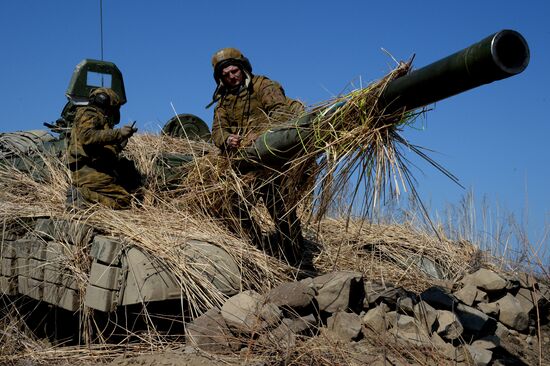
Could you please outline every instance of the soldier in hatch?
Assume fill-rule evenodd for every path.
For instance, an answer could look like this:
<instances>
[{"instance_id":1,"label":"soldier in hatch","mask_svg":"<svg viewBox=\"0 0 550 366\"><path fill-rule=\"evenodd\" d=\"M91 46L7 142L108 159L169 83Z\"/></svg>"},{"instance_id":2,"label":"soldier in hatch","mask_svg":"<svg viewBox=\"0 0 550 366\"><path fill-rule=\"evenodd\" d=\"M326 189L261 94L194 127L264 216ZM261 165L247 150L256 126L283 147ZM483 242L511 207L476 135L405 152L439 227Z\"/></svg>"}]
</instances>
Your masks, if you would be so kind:
<instances>
[{"instance_id":1,"label":"soldier in hatch","mask_svg":"<svg viewBox=\"0 0 550 366\"><path fill-rule=\"evenodd\" d=\"M127 125L117 129L112 129L120 120L120 97L110 88L96 88L90 92L89 105L78 108L71 131L68 149L68 164L71 172L72 182L67 194L67 206L72 207L81 207L87 203L99 203L114 209L121 209L129 207L132 197L131 192L139 188L140 178L132 162L119 156L120 152L126 146L128 139L138 130L132 126Z\"/></svg>"},{"instance_id":2,"label":"soldier in hatch","mask_svg":"<svg viewBox=\"0 0 550 366\"><path fill-rule=\"evenodd\" d=\"M212 104L217 102L212 129L212 139L221 150L230 155L238 148L247 146L274 124L287 121L305 110L300 102L287 98L281 85L264 76L253 75L250 61L236 48L224 48L215 53L212 59L212 64L217 87L214 93ZM278 248L274 254L286 258L291 264L299 264L302 250L303 240L300 223L297 217L295 207L286 207L281 175L267 179L257 178L255 193L262 197L276 226L278 237ZM261 246L261 235L250 217L250 206L240 200L235 205L235 211L242 227L247 230L254 241Z\"/></svg>"}]
</instances>

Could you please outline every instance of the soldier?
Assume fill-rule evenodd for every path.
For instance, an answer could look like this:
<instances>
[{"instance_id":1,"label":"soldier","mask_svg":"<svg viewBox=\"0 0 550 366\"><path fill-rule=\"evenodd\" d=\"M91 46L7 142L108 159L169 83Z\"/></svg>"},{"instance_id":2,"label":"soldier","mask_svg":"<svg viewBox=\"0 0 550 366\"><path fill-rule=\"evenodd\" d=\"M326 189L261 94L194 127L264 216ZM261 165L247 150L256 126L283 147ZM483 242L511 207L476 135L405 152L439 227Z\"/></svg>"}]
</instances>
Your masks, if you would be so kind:
<instances>
[{"instance_id":1,"label":"soldier","mask_svg":"<svg viewBox=\"0 0 550 366\"><path fill-rule=\"evenodd\" d=\"M67 206L82 207L84 202L93 203L100 203L110 208L117 209L127 208L130 204L132 196L130 192L138 188L140 179L138 174L132 162L119 156L127 141L138 130L132 126L126 125L118 129L112 129L120 120L120 97L110 88L96 88L90 92L89 105L78 108L71 131L68 149L68 165L71 172L72 184L67 193Z\"/></svg>"},{"instance_id":2,"label":"soldier","mask_svg":"<svg viewBox=\"0 0 550 366\"><path fill-rule=\"evenodd\" d=\"M297 101L287 98L281 85L263 76L252 74L251 62L236 48L224 48L215 53L212 59L212 64L217 87L214 93L212 104L217 102L212 129L212 139L221 150L231 155L240 147L246 147L275 123L286 121L304 111L303 105ZM284 187L282 183L282 175L265 179L258 178L254 190L264 201L277 229L279 247L273 254L286 258L289 263L299 264L302 250L303 240L300 223L297 217L295 207L287 207L285 201ZM261 246L261 233L256 229L250 214L250 204L239 200L234 207L241 226L248 231L253 240ZM253 203L256 199L250 199Z\"/></svg>"}]
</instances>

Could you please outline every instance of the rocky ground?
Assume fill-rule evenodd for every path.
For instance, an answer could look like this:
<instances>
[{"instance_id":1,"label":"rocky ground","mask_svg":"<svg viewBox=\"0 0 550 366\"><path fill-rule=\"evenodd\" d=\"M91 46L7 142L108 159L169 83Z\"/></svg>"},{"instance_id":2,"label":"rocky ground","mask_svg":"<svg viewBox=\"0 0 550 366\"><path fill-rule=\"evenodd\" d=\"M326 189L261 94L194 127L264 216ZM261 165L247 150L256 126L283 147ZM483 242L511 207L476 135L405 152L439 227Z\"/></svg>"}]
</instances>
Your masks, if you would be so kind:
<instances>
[{"instance_id":1,"label":"rocky ground","mask_svg":"<svg viewBox=\"0 0 550 366\"><path fill-rule=\"evenodd\" d=\"M343 271L281 284L264 295L248 290L229 298L221 308L211 309L187 325L187 343L167 351L133 357L122 355L111 361L108 365L187 365L234 364L267 365L271 364L326 365L523 365L550 365L550 354L546 351L550 344L549 309L550 288L527 274L508 275L485 269L480 269L455 283L441 283L418 294L400 288L369 282L360 273Z\"/></svg>"}]
</instances>

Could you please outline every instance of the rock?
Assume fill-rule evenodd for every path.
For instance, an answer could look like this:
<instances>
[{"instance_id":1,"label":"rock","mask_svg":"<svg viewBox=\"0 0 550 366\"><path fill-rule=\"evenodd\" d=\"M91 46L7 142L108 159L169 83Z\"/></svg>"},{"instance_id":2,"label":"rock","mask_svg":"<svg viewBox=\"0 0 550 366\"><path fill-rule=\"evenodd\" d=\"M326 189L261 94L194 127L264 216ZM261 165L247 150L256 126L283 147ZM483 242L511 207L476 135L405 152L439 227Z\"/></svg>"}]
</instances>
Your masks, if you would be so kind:
<instances>
[{"instance_id":1,"label":"rock","mask_svg":"<svg viewBox=\"0 0 550 366\"><path fill-rule=\"evenodd\" d=\"M519 280L515 279L505 279L507 280L506 291L509 292L515 293L521 287L520 284Z\"/></svg>"},{"instance_id":2,"label":"rock","mask_svg":"<svg viewBox=\"0 0 550 366\"><path fill-rule=\"evenodd\" d=\"M393 328L390 332L394 334L397 337L409 343L411 343L417 346L425 346L430 344L430 339L426 334L417 332L405 332L394 329Z\"/></svg>"},{"instance_id":3,"label":"rock","mask_svg":"<svg viewBox=\"0 0 550 366\"><path fill-rule=\"evenodd\" d=\"M225 302L221 310L221 314L230 328L235 329L240 332L249 333L255 332L274 325L280 320L282 313L280 309L275 304L269 303L265 303L263 299L259 294L252 290L248 290L232 297Z\"/></svg>"},{"instance_id":4,"label":"rock","mask_svg":"<svg viewBox=\"0 0 550 366\"><path fill-rule=\"evenodd\" d=\"M463 288L455 292L454 295L458 300L465 304L469 306L472 306L475 302L478 290L476 286L470 285L465 285Z\"/></svg>"},{"instance_id":5,"label":"rock","mask_svg":"<svg viewBox=\"0 0 550 366\"><path fill-rule=\"evenodd\" d=\"M441 280L445 278L444 273L440 265L428 258L424 256L422 256L419 258L415 256L412 259L419 268L419 269L432 278Z\"/></svg>"},{"instance_id":6,"label":"rock","mask_svg":"<svg viewBox=\"0 0 550 366\"><path fill-rule=\"evenodd\" d=\"M450 343L449 346L443 348L444 355L450 360L455 362L455 364L460 365L471 365L471 358L470 353L466 350L464 346L453 347Z\"/></svg>"},{"instance_id":7,"label":"rock","mask_svg":"<svg viewBox=\"0 0 550 366\"><path fill-rule=\"evenodd\" d=\"M507 281L493 271L486 269L482 268L477 271L471 274L465 276L461 281L465 285L471 285L486 291L499 291L505 289L507 285Z\"/></svg>"},{"instance_id":8,"label":"rock","mask_svg":"<svg viewBox=\"0 0 550 366\"><path fill-rule=\"evenodd\" d=\"M358 272L352 272L343 271L330 273L314 278L312 284L317 293L316 298L320 311L325 311L331 313L339 311L345 311L349 309L358 312L361 310L364 298L364 287L362 274Z\"/></svg>"},{"instance_id":9,"label":"rock","mask_svg":"<svg viewBox=\"0 0 550 366\"><path fill-rule=\"evenodd\" d=\"M270 291L267 296L267 301L273 303L283 309L300 313L302 309L307 309L311 303L315 295L314 289L301 282L289 282L281 284Z\"/></svg>"},{"instance_id":10,"label":"rock","mask_svg":"<svg viewBox=\"0 0 550 366\"><path fill-rule=\"evenodd\" d=\"M381 293L387 290L386 286L385 286L381 284L369 281L365 281L364 283L365 293L365 303L370 304L375 304L379 298Z\"/></svg>"},{"instance_id":11,"label":"rock","mask_svg":"<svg viewBox=\"0 0 550 366\"><path fill-rule=\"evenodd\" d=\"M307 331L314 331L318 324L317 318L313 314L309 314L309 315L297 318L291 319L285 318L282 322L288 329L296 334L302 334Z\"/></svg>"},{"instance_id":12,"label":"rock","mask_svg":"<svg viewBox=\"0 0 550 366\"><path fill-rule=\"evenodd\" d=\"M414 304L417 300L410 296L406 296L404 297L399 297L397 301L397 310L402 313L407 314L413 314L414 312Z\"/></svg>"},{"instance_id":13,"label":"rock","mask_svg":"<svg viewBox=\"0 0 550 366\"><path fill-rule=\"evenodd\" d=\"M420 294L420 299L426 302L432 306L439 309L448 310L453 309L457 305L457 301L455 297L451 295L448 291L443 289L439 287L431 287L426 290Z\"/></svg>"},{"instance_id":14,"label":"rock","mask_svg":"<svg viewBox=\"0 0 550 366\"><path fill-rule=\"evenodd\" d=\"M473 347L481 349L492 350L500 346L500 339L498 336L494 335L489 335L487 336L482 338L475 341L471 344Z\"/></svg>"},{"instance_id":15,"label":"rock","mask_svg":"<svg viewBox=\"0 0 550 366\"><path fill-rule=\"evenodd\" d=\"M520 288L515 297L519 302L524 312L529 313L534 309L534 300L533 293L531 290L524 288Z\"/></svg>"},{"instance_id":16,"label":"rock","mask_svg":"<svg viewBox=\"0 0 550 366\"><path fill-rule=\"evenodd\" d=\"M209 310L197 318L191 323L186 326L186 332L187 340L204 351L216 353L229 353L238 350L241 345L240 341L233 335L220 313L219 309L214 308Z\"/></svg>"},{"instance_id":17,"label":"rock","mask_svg":"<svg viewBox=\"0 0 550 366\"><path fill-rule=\"evenodd\" d=\"M406 297L411 294L405 290L401 288L389 286L385 286L375 283L370 282L366 282L364 288L365 286L365 301L372 305L373 304L378 304L383 302L391 307L395 306L399 298Z\"/></svg>"},{"instance_id":18,"label":"rock","mask_svg":"<svg viewBox=\"0 0 550 366\"><path fill-rule=\"evenodd\" d=\"M499 316L499 321L505 325L511 328L519 331L523 331L528 328L528 324L529 318L527 312L526 313L521 305L520 301L510 294L508 294L497 301L499 306L500 311Z\"/></svg>"},{"instance_id":19,"label":"rock","mask_svg":"<svg viewBox=\"0 0 550 366\"><path fill-rule=\"evenodd\" d=\"M290 349L295 348L296 344L296 334L288 329L287 325L281 324L276 328L272 331L261 335L258 339L257 343L264 346L267 348L272 347L278 349Z\"/></svg>"},{"instance_id":20,"label":"rock","mask_svg":"<svg viewBox=\"0 0 550 366\"><path fill-rule=\"evenodd\" d=\"M433 346L435 348L447 358L450 359L454 359L455 353L455 347L450 343L448 343L444 340L436 333L435 332L430 336L431 343ZM453 357L449 356L453 354Z\"/></svg>"},{"instance_id":21,"label":"rock","mask_svg":"<svg viewBox=\"0 0 550 366\"><path fill-rule=\"evenodd\" d=\"M497 302L493 302L491 303L481 303L477 304L477 308L484 313L489 316L494 318L498 318L499 312L499 306Z\"/></svg>"},{"instance_id":22,"label":"rock","mask_svg":"<svg viewBox=\"0 0 550 366\"><path fill-rule=\"evenodd\" d=\"M437 312L438 316L437 317L439 325L436 333L444 339L451 340L458 339L462 334L464 329L461 323L455 314L449 311L445 310L438 310Z\"/></svg>"},{"instance_id":23,"label":"rock","mask_svg":"<svg viewBox=\"0 0 550 366\"><path fill-rule=\"evenodd\" d=\"M388 311L390 312L386 312L386 324L387 328L394 327L396 327L397 321L397 319L399 315L396 311Z\"/></svg>"},{"instance_id":24,"label":"rock","mask_svg":"<svg viewBox=\"0 0 550 366\"><path fill-rule=\"evenodd\" d=\"M477 292L475 300L475 303L487 303L489 300L488 294L487 293L483 291L478 289Z\"/></svg>"},{"instance_id":25,"label":"rock","mask_svg":"<svg viewBox=\"0 0 550 366\"><path fill-rule=\"evenodd\" d=\"M363 324L373 331L377 333L381 333L387 329L386 312L390 309L383 303L375 308L369 310L362 318Z\"/></svg>"},{"instance_id":26,"label":"rock","mask_svg":"<svg viewBox=\"0 0 550 366\"><path fill-rule=\"evenodd\" d=\"M434 308L424 301L420 301L419 303L414 306L414 315L420 325L426 330L427 334L432 334L435 330L435 323L437 319L437 312Z\"/></svg>"},{"instance_id":27,"label":"rock","mask_svg":"<svg viewBox=\"0 0 550 366\"><path fill-rule=\"evenodd\" d=\"M537 297L539 306L540 307L548 305L550 301L550 287L547 286L539 283L539 292Z\"/></svg>"},{"instance_id":28,"label":"rock","mask_svg":"<svg viewBox=\"0 0 550 366\"><path fill-rule=\"evenodd\" d=\"M455 313L464 328L465 329L472 333L478 334L486 329L490 328L495 322L495 320L491 318L484 313L472 307L467 306L463 304L458 304L456 308Z\"/></svg>"},{"instance_id":29,"label":"rock","mask_svg":"<svg viewBox=\"0 0 550 366\"><path fill-rule=\"evenodd\" d=\"M503 339L507 338L510 333L510 331L506 326L499 322L497 322L496 330L494 331L495 335L501 339Z\"/></svg>"},{"instance_id":30,"label":"rock","mask_svg":"<svg viewBox=\"0 0 550 366\"><path fill-rule=\"evenodd\" d=\"M441 347L447 344L449 344L436 333L434 332L430 337L431 340L434 346L439 347Z\"/></svg>"},{"instance_id":31,"label":"rock","mask_svg":"<svg viewBox=\"0 0 550 366\"><path fill-rule=\"evenodd\" d=\"M354 313L337 312L327 319L327 329L339 339L348 342L353 340L357 340L361 333L362 325L362 321L360 316Z\"/></svg>"},{"instance_id":32,"label":"rock","mask_svg":"<svg viewBox=\"0 0 550 366\"><path fill-rule=\"evenodd\" d=\"M314 315L310 314L308 316L290 319L287 318L283 319L280 325L272 331L261 335L258 340L259 344L269 345L273 345L278 348L282 347L287 349L295 347L296 343L296 336L307 332L314 333L312 332L316 327L317 321Z\"/></svg>"},{"instance_id":33,"label":"rock","mask_svg":"<svg viewBox=\"0 0 550 366\"><path fill-rule=\"evenodd\" d=\"M313 278L309 277L307 277L302 279L301 280L297 282L299 282L309 287L312 287L313 289Z\"/></svg>"},{"instance_id":34,"label":"rock","mask_svg":"<svg viewBox=\"0 0 550 366\"><path fill-rule=\"evenodd\" d=\"M434 279L429 282L434 286L436 286L448 291L451 292L455 286L455 281L446 279L447 280L438 280Z\"/></svg>"},{"instance_id":35,"label":"rock","mask_svg":"<svg viewBox=\"0 0 550 366\"><path fill-rule=\"evenodd\" d=\"M395 328L399 331L405 333L424 333L426 332L421 332L422 327L419 327L418 323L416 321L413 317L406 315L398 314L396 324L394 327Z\"/></svg>"},{"instance_id":36,"label":"rock","mask_svg":"<svg viewBox=\"0 0 550 366\"><path fill-rule=\"evenodd\" d=\"M484 366L489 365L492 359L493 353L489 350L488 350L481 348L474 347L470 345L466 345L465 348L467 349L471 356L476 366Z\"/></svg>"}]
</instances>

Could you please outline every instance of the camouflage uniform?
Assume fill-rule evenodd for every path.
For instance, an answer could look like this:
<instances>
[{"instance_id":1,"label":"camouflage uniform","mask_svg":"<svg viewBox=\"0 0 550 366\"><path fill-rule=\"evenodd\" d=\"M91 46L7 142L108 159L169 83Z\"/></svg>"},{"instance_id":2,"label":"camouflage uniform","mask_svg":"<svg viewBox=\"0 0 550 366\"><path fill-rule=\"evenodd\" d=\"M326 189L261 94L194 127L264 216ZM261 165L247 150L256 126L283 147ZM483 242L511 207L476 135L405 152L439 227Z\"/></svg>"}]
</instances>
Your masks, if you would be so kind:
<instances>
[{"instance_id":1,"label":"camouflage uniform","mask_svg":"<svg viewBox=\"0 0 550 366\"><path fill-rule=\"evenodd\" d=\"M120 129L113 129L114 124L118 123L118 116L110 115L101 108L90 105L78 108L71 131L68 149L68 164L71 171L72 183L77 189L78 193L87 201L94 203L100 203L110 208L117 209L128 207L131 201L130 191L137 188L138 183L136 178L137 174L131 161L119 158L119 154L122 150L128 138L122 136ZM108 91L111 95L115 93L110 90L101 88Z\"/></svg>"},{"instance_id":2,"label":"camouflage uniform","mask_svg":"<svg viewBox=\"0 0 550 366\"><path fill-rule=\"evenodd\" d=\"M238 135L242 138L240 146L247 146L274 124L287 121L304 111L303 104L299 102L286 97L280 84L264 76L252 75L248 60L244 59L247 63L243 66L237 62L246 77L243 84L238 90L222 92L214 96L218 101L214 113L214 119L212 127L212 138L215 144L223 151L228 151L227 138L231 135ZM294 264L298 264L303 240L300 222L297 217L295 207L286 207L283 179L281 175L273 178L271 172L259 172L256 182L244 200L238 199L234 206L235 213L239 219L241 226L251 234L253 240L261 246L261 234L250 216L249 202L255 202L261 196L276 226L278 237L278 248L271 248L274 255L283 257ZM216 93L220 90L219 85Z\"/></svg>"},{"instance_id":3,"label":"camouflage uniform","mask_svg":"<svg viewBox=\"0 0 550 366\"><path fill-rule=\"evenodd\" d=\"M274 123L287 121L298 113L303 112L303 105L299 102L286 97L280 84L263 76L254 75L251 79L250 85L235 93L229 93L221 97L215 109L212 130L212 138L217 147L224 148L227 137L231 134L239 135L243 138L242 145L246 146L253 142L258 136L270 128Z\"/></svg>"}]
</instances>

